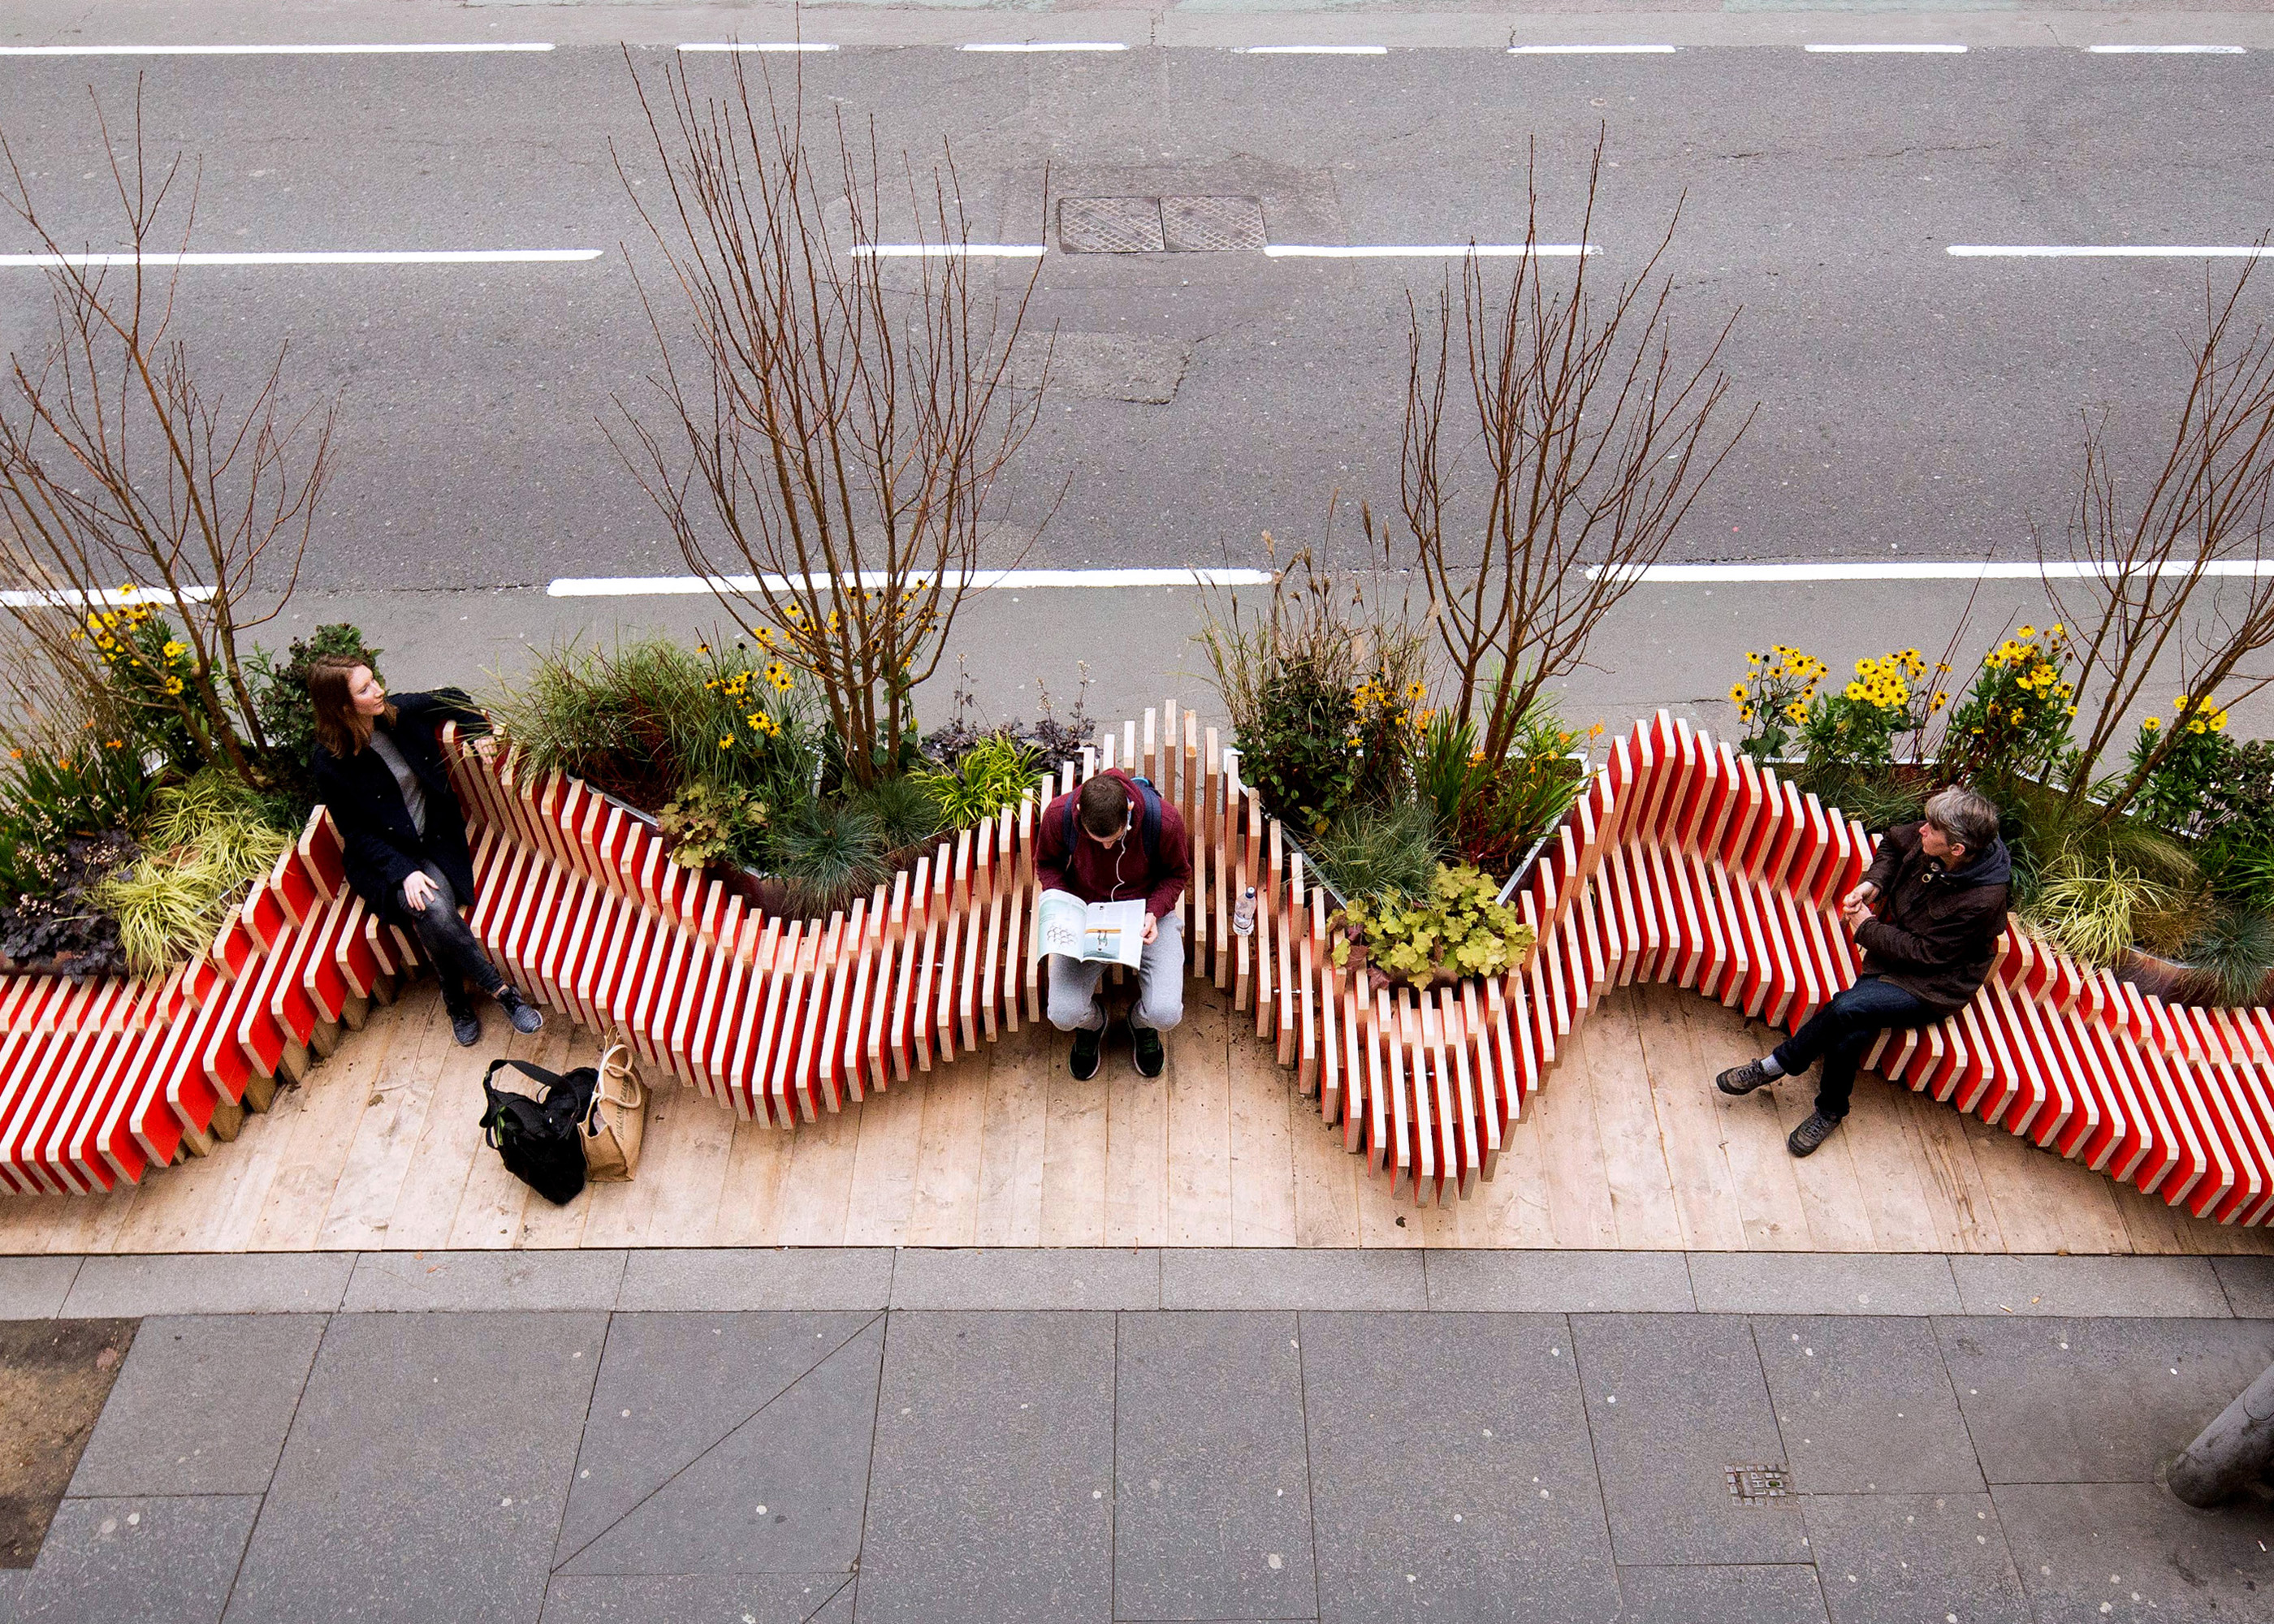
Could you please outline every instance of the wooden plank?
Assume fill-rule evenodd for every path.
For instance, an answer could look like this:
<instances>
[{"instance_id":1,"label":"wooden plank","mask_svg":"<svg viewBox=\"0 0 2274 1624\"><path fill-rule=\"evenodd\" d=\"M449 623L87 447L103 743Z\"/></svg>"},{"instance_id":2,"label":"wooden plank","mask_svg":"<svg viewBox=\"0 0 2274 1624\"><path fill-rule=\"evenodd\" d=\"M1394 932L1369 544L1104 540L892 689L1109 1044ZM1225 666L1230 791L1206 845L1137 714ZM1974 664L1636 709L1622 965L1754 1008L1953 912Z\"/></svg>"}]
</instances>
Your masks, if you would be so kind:
<instances>
[{"instance_id":1,"label":"wooden plank","mask_svg":"<svg viewBox=\"0 0 2274 1624\"><path fill-rule=\"evenodd\" d=\"M929 1246L968 1246L975 1244L989 1080L999 1045L932 1078L925 1097L916 1157L914 1201L900 1244Z\"/></svg>"},{"instance_id":2,"label":"wooden plank","mask_svg":"<svg viewBox=\"0 0 2274 1624\"><path fill-rule=\"evenodd\" d=\"M441 1046L432 1070L433 1089L414 1148L380 1244L387 1250L440 1249L448 1245L459 1204L477 1155L498 1163L499 1155L484 1143L478 1123L486 1105L480 1081L491 1050L487 1045L464 1049L451 1041ZM437 997L428 1019L443 1019Z\"/></svg>"},{"instance_id":3,"label":"wooden plank","mask_svg":"<svg viewBox=\"0 0 2274 1624\"><path fill-rule=\"evenodd\" d=\"M1282 1246L1294 1244L1297 1228L1291 1113L1295 1096L1291 1076L1275 1064L1270 1052L1249 1034L1243 1021L1232 1023L1228 1090L1231 1244L1247 1246Z\"/></svg>"},{"instance_id":4,"label":"wooden plank","mask_svg":"<svg viewBox=\"0 0 2274 1624\"><path fill-rule=\"evenodd\" d=\"M1103 1194L1105 1244L1112 1245L1156 1246L1164 1244L1167 1229L1168 1157L1166 1075L1148 1079L1137 1073L1126 1053L1115 1046L1104 1056L1103 1083L1107 1101L1105 1178Z\"/></svg>"},{"instance_id":5,"label":"wooden plank","mask_svg":"<svg viewBox=\"0 0 2274 1624\"><path fill-rule=\"evenodd\" d=\"M328 1249L377 1250L385 1244L389 1223L425 1127L444 1045L456 1042L446 1020L439 1014L439 996L430 995L417 1001L423 1018L406 1021L403 1004L388 1011L387 1019L400 1059L378 1068L321 1222L320 1245ZM332 1079L328 1067L310 1080L314 1086L328 1086Z\"/></svg>"},{"instance_id":6,"label":"wooden plank","mask_svg":"<svg viewBox=\"0 0 2274 1624\"><path fill-rule=\"evenodd\" d=\"M835 1245L845 1244L853 1170L863 1115L882 1096L872 1094L861 1106L829 1115L791 1133L791 1157L780 1197L778 1244Z\"/></svg>"},{"instance_id":7,"label":"wooden plank","mask_svg":"<svg viewBox=\"0 0 2274 1624\"><path fill-rule=\"evenodd\" d=\"M426 1029L438 1026L449 1036L438 991L429 981L390 1011L388 1034L375 1043L370 1030L294 1091L299 1095L289 1145L282 1150L255 1218L239 1243L247 1250L307 1250L320 1245L325 1220L372 1093L411 1071L433 1069L422 1062ZM476 1137L468 1120L467 1138Z\"/></svg>"},{"instance_id":8,"label":"wooden plank","mask_svg":"<svg viewBox=\"0 0 2274 1624\"><path fill-rule=\"evenodd\" d=\"M1230 1093L1238 1048L1230 1031L1222 997L1202 981L1188 983L1185 1021L1168 1036L1166 1124L1166 1244L1182 1246L1227 1244L1232 1233Z\"/></svg>"},{"instance_id":9,"label":"wooden plank","mask_svg":"<svg viewBox=\"0 0 2274 1624\"><path fill-rule=\"evenodd\" d=\"M710 1239L703 1244L719 1246L777 1244L780 1192L791 1162L791 1135L755 1120L734 1116L733 1143Z\"/></svg>"},{"instance_id":10,"label":"wooden plank","mask_svg":"<svg viewBox=\"0 0 2274 1624\"><path fill-rule=\"evenodd\" d=\"M1109 1139L1107 1086L1101 1078L1080 1083L1061 1064L1048 1073L1042 1212L1038 1243L1044 1245L1098 1245L1105 1243L1104 1199Z\"/></svg>"},{"instance_id":11,"label":"wooden plank","mask_svg":"<svg viewBox=\"0 0 2274 1624\"><path fill-rule=\"evenodd\" d=\"M988 1056L974 1242L983 1246L1040 1244L1050 1071L1063 1069L1062 1039L1047 1026L1030 1026L1023 1039L997 1046Z\"/></svg>"},{"instance_id":12,"label":"wooden plank","mask_svg":"<svg viewBox=\"0 0 2274 1624\"><path fill-rule=\"evenodd\" d=\"M1556 1246L1610 1249L1619 1244L1596 1116L1591 1074L1597 1053L1588 1027L1582 1025L1563 1040L1562 1061L1547 1078L1534 1103L1532 1119L1537 1125L1550 1221Z\"/></svg>"},{"instance_id":13,"label":"wooden plank","mask_svg":"<svg viewBox=\"0 0 2274 1624\"><path fill-rule=\"evenodd\" d=\"M1661 1145L1650 1074L1641 1044L1634 993L1627 991L1600 1000L1586 1029L1585 1054L1591 1064L1595 1127L1599 1136L1614 1229L1620 1248L1644 1250L1679 1249L1684 1242L1667 1156Z\"/></svg>"},{"instance_id":14,"label":"wooden plank","mask_svg":"<svg viewBox=\"0 0 2274 1624\"><path fill-rule=\"evenodd\" d=\"M681 1082L667 1091L677 1132L668 1148L668 1162L650 1166L644 1146L642 1166L632 1183L650 1183L655 1193L641 1244L651 1246L698 1246L709 1244L724 1197L739 1117L690 1083ZM609 1187L593 1184L594 1194Z\"/></svg>"},{"instance_id":15,"label":"wooden plank","mask_svg":"<svg viewBox=\"0 0 2274 1624\"><path fill-rule=\"evenodd\" d=\"M1706 1071L1690 1022L1682 1019L1675 1005L1690 995L1658 988L1646 988L1636 1000L1636 1038L1650 1081L1657 1139L1668 1173L1682 1244L1690 1250L1741 1251L1747 1245L1738 1199L1723 1139L1725 1119L1714 1109L1713 1074Z\"/></svg>"},{"instance_id":16,"label":"wooden plank","mask_svg":"<svg viewBox=\"0 0 2274 1624\"><path fill-rule=\"evenodd\" d=\"M916 1166L927 1098L933 1088L951 1085L955 1068L944 1064L928 1075L867 1099L861 1107L858 1139L850 1172L844 1244L893 1245L901 1243L915 1200Z\"/></svg>"},{"instance_id":17,"label":"wooden plank","mask_svg":"<svg viewBox=\"0 0 2274 1624\"><path fill-rule=\"evenodd\" d=\"M1689 1025L1698 1049L1700 1076L1715 1111L1748 1250L1806 1250L1811 1243L1809 1229L1773 1089L1736 1100L1719 1093L1710 1080L1728 1066L1766 1052L1774 1039L1752 1022L1741 1026L1699 999L1678 1000L1678 1018Z\"/></svg>"}]
</instances>

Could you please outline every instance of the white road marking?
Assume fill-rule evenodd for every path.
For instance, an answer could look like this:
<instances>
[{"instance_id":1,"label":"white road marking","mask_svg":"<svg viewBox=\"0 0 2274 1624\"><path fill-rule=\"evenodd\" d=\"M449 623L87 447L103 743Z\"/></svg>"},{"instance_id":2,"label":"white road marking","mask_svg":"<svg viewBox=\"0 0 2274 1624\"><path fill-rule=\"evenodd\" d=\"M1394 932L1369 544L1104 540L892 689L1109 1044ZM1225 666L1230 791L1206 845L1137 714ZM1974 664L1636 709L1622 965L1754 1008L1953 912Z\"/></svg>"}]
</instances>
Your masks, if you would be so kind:
<instances>
[{"instance_id":1,"label":"white road marking","mask_svg":"<svg viewBox=\"0 0 2274 1624\"><path fill-rule=\"evenodd\" d=\"M1248 568L1111 568L1104 569L1005 569L975 571L968 583L974 590L1099 589L1197 586L1223 587L1267 585L1275 578L1271 571ZM548 596L555 598L598 598L704 595L719 590L776 592L806 589L825 577L766 575L555 578L548 584ZM885 585L885 576L880 572L865 572L856 580L844 578L844 583L870 589ZM909 580L929 580L928 573L916 572Z\"/></svg>"},{"instance_id":2,"label":"white road marking","mask_svg":"<svg viewBox=\"0 0 2274 1624\"><path fill-rule=\"evenodd\" d=\"M1809 53L1829 54L1963 54L1969 49L1963 44L1947 43L1852 43L1810 42L1803 47Z\"/></svg>"},{"instance_id":3,"label":"white road marking","mask_svg":"<svg viewBox=\"0 0 2274 1624\"><path fill-rule=\"evenodd\" d=\"M2246 54L2245 48L2233 45L2173 44L2148 45L2138 44L2097 44L2086 48L2091 54Z\"/></svg>"},{"instance_id":4,"label":"white road marking","mask_svg":"<svg viewBox=\"0 0 2274 1624\"><path fill-rule=\"evenodd\" d=\"M1320 55L1379 56L1388 54L1388 47L1376 45L1278 45L1237 48L1237 54L1276 55Z\"/></svg>"},{"instance_id":5,"label":"white road marking","mask_svg":"<svg viewBox=\"0 0 2274 1624\"><path fill-rule=\"evenodd\" d=\"M446 54L478 53L550 52L556 48L549 42L409 43L132 45L58 46L0 46L0 56L45 56L206 55Z\"/></svg>"},{"instance_id":6,"label":"white road marking","mask_svg":"<svg viewBox=\"0 0 2274 1624\"><path fill-rule=\"evenodd\" d=\"M67 590L0 591L0 607L13 608L42 607L114 607L134 604L162 606L171 600L169 594L147 590L126 592L109 589L87 595ZM212 587L191 583L180 589L183 599L192 602L206 602L214 595Z\"/></svg>"},{"instance_id":7,"label":"white road marking","mask_svg":"<svg viewBox=\"0 0 2274 1624\"><path fill-rule=\"evenodd\" d=\"M2274 249L2265 245L2048 245L1949 244L1945 252L1955 258L2248 258L2274 257Z\"/></svg>"},{"instance_id":8,"label":"white road marking","mask_svg":"<svg viewBox=\"0 0 2274 1624\"><path fill-rule=\"evenodd\" d=\"M971 42L961 45L959 49L966 52L993 53L1105 52L1124 52L1129 48L1124 43L1106 41L1026 41L1022 42Z\"/></svg>"},{"instance_id":9,"label":"white road marking","mask_svg":"<svg viewBox=\"0 0 2274 1624\"><path fill-rule=\"evenodd\" d=\"M676 47L681 53L814 53L835 51L840 48L832 43L801 41L723 41L719 42L684 42Z\"/></svg>"},{"instance_id":10,"label":"white road marking","mask_svg":"<svg viewBox=\"0 0 2274 1624\"><path fill-rule=\"evenodd\" d=\"M140 264L151 267L255 266L350 264L363 265L556 262L588 261L600 257L603 250L565 249L551 250L328 251L265 252L146 252L139 256ZM0 267L119 267L136 264L138 256L131 253L0 254Z\"/></svg>"},{"instance_id":11,"label":"white road marking","mask_svg":"<svg viewBox=\"0 0 2274 1624\"><path fill-rule=\"evenodd\" d=\"M1668 44L1527 44L1508 47L1508 54L1530 55L1634 54L1674 54L1681 48Z\"/></svg>"},{"instance_id":12,"label":"white road marking","mask_svg":"<svg viewBox=\"0 0 2274 1624\"><path fill-rule=\"evenodd\" d=\"M1307 245L1274 244L1266 246L1262 252L1270 258L1372 259L1405 258L1516 257L1566 258L1600 253L1600 245L1590 244L1464 244L1361 245Z\"/></svg>"},{"instance_id":13,"label":"white road marking","mask_svg":"<svg viewBox=\"0 0 2274 1624\"><path fill-rule=\"evenodd\" d=\"M854 257L879 258L943 258L963 257L1041 258L1046 251L1042 245L956 244L867 244L853 245L851 252Z\"/></svg>"},{"instance_id":14,"label":"white road marking","mask_svg":"<svg viewBox=\"0 0 2274 1624\"><path fill-rule=\"evenodd\" d=\"M1792 583L1943 580L2075 580L2113 573L2108 569L2074 561L1905 560L1898 561L1714 564L1655 564L1634 572L1640 582L1653 583ZM2274 560L2218 561L2205 567L2205 575L2218 577L2254 577L2274 575ZM2163 567L2162 575L2185 575L2195 566L2174 562ZM1587 569L1589 579L1600 578L1604 568L1598 566Z\"/></svg>"}]
</instances>

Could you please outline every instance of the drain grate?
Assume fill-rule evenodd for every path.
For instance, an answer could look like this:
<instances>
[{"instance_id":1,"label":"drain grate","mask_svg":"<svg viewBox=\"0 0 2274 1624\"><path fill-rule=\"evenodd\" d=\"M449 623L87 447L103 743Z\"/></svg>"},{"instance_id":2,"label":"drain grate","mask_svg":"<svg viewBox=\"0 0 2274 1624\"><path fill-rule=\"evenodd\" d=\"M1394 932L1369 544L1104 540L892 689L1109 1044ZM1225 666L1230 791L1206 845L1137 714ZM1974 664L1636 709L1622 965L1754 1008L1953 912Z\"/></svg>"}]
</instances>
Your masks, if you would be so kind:
<instances>
[{"instance_id":1,"label":"drain grate","mask_svg":"<svg viewBox=\"0 0 2274 1624\"><path fill-rule=\"evenodd\" d=\"M1743 1505L1764 1505L1788 1498L1790 1492L1787 1468L1782 1465L1741 1465L1730 1468L1724 1476L1733 1498Z\"/></svg>"},{"instance_id":2,"label":"drain grate","mask_svg":"<svg viewBox=\"0 0 2274 1624\"><path fill-rule=\"evenodd\" d=\"M1063 252L1118 253L1158 252L1166 251L1160 200L1151 197L1061 198L1058 209L1058 244Z\"/></svg>"},{"instance_id":3,"label":"drain grate","mask_svg":"<svg viewBox=\"0 0 2274 1624\"><path fill-rule=\"evenodd\" d=\"M1257 251L1266 246L1265 222L1260 199L1241 196L1205 197L1069 197L1059 199L1057 211L1058 247L1066 253L1124 253Z\"/></svg>"},{"instance_id":4,"label":"drain grate","mask_svg":"<svg viewBox=\"0 0 2274 1624\"><path fill-rule=\"evenodd\" d=\"M1172 252L1209 252L1260 250L1265 246L1264 216L1259 199L1252 197L1169 197L1160 199L1168 247Z\"/></svg>"}]
</instances>

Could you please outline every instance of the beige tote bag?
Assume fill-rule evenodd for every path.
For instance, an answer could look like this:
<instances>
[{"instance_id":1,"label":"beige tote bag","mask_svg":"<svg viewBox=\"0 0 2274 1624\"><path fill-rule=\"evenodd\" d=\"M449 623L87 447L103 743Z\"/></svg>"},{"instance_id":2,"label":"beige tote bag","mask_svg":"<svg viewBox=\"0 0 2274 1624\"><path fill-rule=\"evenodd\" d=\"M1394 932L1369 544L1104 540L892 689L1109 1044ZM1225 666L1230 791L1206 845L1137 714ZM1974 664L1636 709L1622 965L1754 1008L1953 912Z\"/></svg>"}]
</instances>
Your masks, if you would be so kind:
<instances>
[{"instance_id":1,"label":"beige tote bag","mask_svg":"<svg viewBox=\"0 0 2274 1624\"><path fill-rule=\"evenodd\" d=\"M582 1139L589 1182L619 1182L630 1180L636 1173L643 1139L648 1092L638 1073L634 1053L620 1030L613 1027L604 1039L591 1109Z\"/></svg>"}]
</instances>

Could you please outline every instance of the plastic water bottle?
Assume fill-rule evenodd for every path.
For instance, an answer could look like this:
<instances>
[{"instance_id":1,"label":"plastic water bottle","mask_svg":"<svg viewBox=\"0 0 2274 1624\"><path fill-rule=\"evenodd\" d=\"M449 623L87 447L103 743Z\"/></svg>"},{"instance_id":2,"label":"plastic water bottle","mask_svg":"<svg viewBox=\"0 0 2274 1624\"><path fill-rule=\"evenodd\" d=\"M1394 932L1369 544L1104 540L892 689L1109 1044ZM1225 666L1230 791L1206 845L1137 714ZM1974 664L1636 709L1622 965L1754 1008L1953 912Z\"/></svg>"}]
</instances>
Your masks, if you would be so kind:
<instances>
[{"instance_id":1,"label":"plastic water bottle","mask_svg":"<svg viewBox=\"0 0 2274 1624\"><path fill-rule=\"evenodd\" d=\"M1246 888L1235 906L1231 927L1236 935L1244 937L1253 936L1256 916L1256 893L1254 886Z\"/></svg>"}]
</instances>

